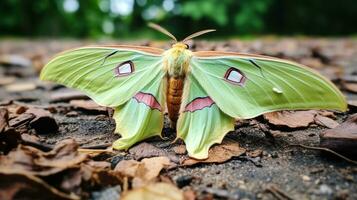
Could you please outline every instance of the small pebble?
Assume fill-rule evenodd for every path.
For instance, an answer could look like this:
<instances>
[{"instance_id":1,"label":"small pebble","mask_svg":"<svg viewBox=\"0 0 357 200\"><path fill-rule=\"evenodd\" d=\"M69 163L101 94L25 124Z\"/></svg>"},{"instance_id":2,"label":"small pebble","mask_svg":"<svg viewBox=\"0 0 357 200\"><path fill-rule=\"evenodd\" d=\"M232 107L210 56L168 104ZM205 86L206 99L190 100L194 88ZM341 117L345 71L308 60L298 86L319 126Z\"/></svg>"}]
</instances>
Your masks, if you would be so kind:
<instances>
[{"instance_id":1,"label":"small pebble","mask_svg":"<svg viewBox=\"0 0 357 200\"><path fill-rule=\"evenodd\" d=\"M75 111L71 111L65 114L67 115L65 116L70 117L74 117L78 116L78 113Z\"/></svg>"},{"instance_id":2,"label":"small pebble","mask_svg":"<svg viewBox=\"0 0 357 200\"><path fill-rule=\"evenodd\" d=\"M311 178L310 177L306 175L302 175L301 178L302 176L302 180L307 182L311 180Z\"/></svg>"},{"instance_id":3,"label":"small pebble","mask_svg":"<svg viewBox=\"0 0 357 200\"><path fill-rule=\"evenodd\" d=\"M318 192L318 194L326 195L330 195L334 192L333 191L328 185L324 184L320 185Z\"/></svg>"},{"instance_id":4,"label":"small pebble","mask_svg":"<svg viewBox=\"0 0 357 200\"><path fill-rule=\"evenodd\" d=\"M277 152L275 151L271 153L271 157L274 158L278 158L279 156Z\"/></svg>"},{"instance_id":5,"label":"small pebble","mask_svg":"<svg viewBox=\"0 0 357 200\"><path fill-rule=\"evenodd\" d=\"M193 178L191 175L186 175L178 177L175 181L177 186L180 188L181 188L188 185L192 182Z\"/></svg>"}]
</instances>

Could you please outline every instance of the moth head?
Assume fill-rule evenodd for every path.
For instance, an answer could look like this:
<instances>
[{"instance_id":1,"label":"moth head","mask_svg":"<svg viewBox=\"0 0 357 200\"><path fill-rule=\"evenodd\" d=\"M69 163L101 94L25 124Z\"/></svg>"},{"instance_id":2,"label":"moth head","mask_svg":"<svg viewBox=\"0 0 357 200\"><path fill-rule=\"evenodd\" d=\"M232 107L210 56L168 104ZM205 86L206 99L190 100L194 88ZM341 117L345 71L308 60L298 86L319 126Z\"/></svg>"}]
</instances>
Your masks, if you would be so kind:
<instances>
[{"instance_id":1,"label":"moth head","mask_svg":"<svg viewBox=\"0 0 357 200\"><path fill-rule=\"evenodd\" d=\"M172 48L183 49L189 49L189 45L185 43L181 42L178 42L174 44L173 43Z\"/></svg>"}]
</instances>

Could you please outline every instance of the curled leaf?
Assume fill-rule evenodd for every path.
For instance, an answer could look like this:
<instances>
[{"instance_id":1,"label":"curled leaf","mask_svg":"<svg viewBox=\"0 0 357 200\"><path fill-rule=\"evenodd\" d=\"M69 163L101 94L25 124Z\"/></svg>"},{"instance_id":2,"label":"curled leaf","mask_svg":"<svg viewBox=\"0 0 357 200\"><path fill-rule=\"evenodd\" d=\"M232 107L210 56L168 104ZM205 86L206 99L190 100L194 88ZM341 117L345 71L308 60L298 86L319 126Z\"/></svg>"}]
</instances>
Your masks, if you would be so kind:
<instances>
[{"instance_id":1,"label":"curled leaf","mask_svg":"<svg viewBox=\"0 0 357 200\"><path fill-rule=\"evenodd\" d=\"M161 170L165 168L169 168L174 166L175 165L169 161L171 160L167 157L155 157L151 158L148 158L144 159L140 162L133 160L124 160L118 163L114 170L118 172L119 172L125 176L133 178L133 187L139 187L155 180L158 176Z\"/></svg>"},{"instance_id":2,"label":"curled leaf","mask_svg":"<svg viewBox=\"0 0 357 200\"><path fill-rule=\"evenodd\" d=\"M177 188L174 186L170 184L161 182L162 183L154 183L135 189L128 192L124 195L122 199L125 200L146 200L150 199L161 200L184 200L184 196L182 192Z\"/></svg>"}]
</instances>

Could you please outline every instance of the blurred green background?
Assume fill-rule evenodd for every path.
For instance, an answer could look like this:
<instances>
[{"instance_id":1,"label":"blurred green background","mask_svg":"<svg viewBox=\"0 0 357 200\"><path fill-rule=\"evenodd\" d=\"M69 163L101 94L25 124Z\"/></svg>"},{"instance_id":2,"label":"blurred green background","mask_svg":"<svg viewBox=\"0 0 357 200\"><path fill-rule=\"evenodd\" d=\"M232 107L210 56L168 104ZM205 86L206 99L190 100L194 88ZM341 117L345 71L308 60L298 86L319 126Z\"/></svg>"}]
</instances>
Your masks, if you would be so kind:
<instances>
[{"instance_id":1,"label":"blurred green background","mask_svg":"<svg viewBox=\"0 0 357 200\"><path fill-rule=\"evenodd\" d=\"M357 0L343 0L339 1L323 0L0 0L0 37L63 37L86 38L123 38L127 39L142 38L161 38L166 37L146 27L147 22L155 22L165 27L180 38L199 30L209 28L216 28L218 32L205 36L218 38L229 37L265 35L263 34L282 35L344 36L357 34L356 22L357 6Z\"/></svg>"}]
</instances>

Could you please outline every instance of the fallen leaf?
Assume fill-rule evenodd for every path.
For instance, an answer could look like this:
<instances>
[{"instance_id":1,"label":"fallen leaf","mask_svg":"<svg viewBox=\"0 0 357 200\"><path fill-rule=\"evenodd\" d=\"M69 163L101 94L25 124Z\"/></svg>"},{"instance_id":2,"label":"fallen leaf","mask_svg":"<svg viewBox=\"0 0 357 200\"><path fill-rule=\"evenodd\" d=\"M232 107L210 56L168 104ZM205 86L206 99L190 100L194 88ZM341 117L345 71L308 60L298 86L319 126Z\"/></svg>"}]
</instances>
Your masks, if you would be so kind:
<instances>
[{"instance_id":1,"label":"fallen leaf","mask_svg":"<svg viewBox=\"0 0 357 200\"><path fill-rule=\"evenodd\" d=\"M344 83L343 85L346 90L350 92L357 93L357 83Z\"/></svg>"},{"instance_id":2,"label":"fallen leaf","mask_svg":"<svg viewBox=\"0 0 357 200\"><path fill-rule=\"evenodd\" d=\"M122 200L146 200L150 199L161 200L184 200L184 195L182 191L181 191L173 185L166 183L151 183L153 184L146 185L142 187L129 191L124 195L123 194Z\"/></svg>"},{"instance_id":3,"label":"fallen leaf","mask_svg":"<svg viewBox=\"0 0 357 200\"><path fill-rule=\"evenodd\" d=\"M59 187L64 191L71 193L81 194L81 189L84 187L88 189L92 189L100 187L106 187L116 185L122 185L123 181L122 175L109 169L105 163L104 167L104 162L92 163L97 161L90 161L86 162L82 162L80 166L72 167L64 171L57 175L57 176L62 178L62 180L57 180L57 182L60 182ZM90 164L88 163L93 162Z\"/></svg>"},{"instance_id":4,"label":"fallen leaf","mask_svg":"<svg viewBox=\"0 0 357 200\"><path fill-rule=\"evenodd\" d=\"M194 191L191 187L183 191L184 199L187 200L193 200L197 199L197 196L195 191Z\"/></svg>"},{"instance_id":5,"label":"fallen leaf","mask_svg":"<svg viewBox=\"0 0 357 200\"><path fill-rule=\"evenodd\" d=\"M336 117L334 113L330 111L323 110L320 110L319 109L318 114L322 116L327 117L334 119L336 119Z\"/></svg>"},{"instance_id":6,"label":"fallen leaf","mask_svg":"<svg viewBox=\"0 0 357 200\"><path fill-rule=\"evenodd\" d=\"M321 139L320 146L324 147L341 152L345 152L351 155L357 155L357 114L352 114L347 120L336 127L332 129L329 129L321 133Z\"/></svg>"},{"instance_id":7,"label":"fallen leaf","mask_svg":"<svg viewBox=\"0 0 357 200\"><path fill-rule=\"evenodd\" d=\"M2 133L8 125L8 110L5 108L0 108L0 133Z\"/></svg>"},{"instance_id":8,"label":"fallen leaf","mask_svg":"<svg viewBox=\"0 0 357 200\"><path fill-rule=\"evenodd\" d=\"M31 134L20 132L21 136L21 144L26 145L28 145L36 148L42 151L43 151L47 152L52 150L53 149L53 145L49 144L43 142L43 138L39 138L36 134Z\"/></svg>"},{"instance_id":9,"label":"fallen leaf","mask_svg":"<svg viewBox=\"0 0 357 200\"><path fill-rule=\"evenodd\" d=\"M73 200L80 199L79 197L73 194L69 195L64 193L53 187L49 185L41 179L26 173L24 173L16 172L18 173L8 172L4 169L0 169L0 199L4 200L21 199L36 199L41 200L41 199L45 200L49 199L68 200Z\"/></svg>"},{"instance_id":10,"label":"fallen leaf","mask_svg":"<svg viewBox=\"0 0 357 200\"><path fill-rule=\"evenodd\" d=\"M221 144L213 146L209 151L209 154L207 159L202 160L198 160L193 158L189 158L183 161L181 165L187 166L194 165L198 163L222 163L226 161L227 161L233 157L236 157L241 155L245 153L246 149L240 147L238 143L236 141L228 140L224 140Z\"/></svg>"},{"instance_id":11,"label":"fallen leaf","mask_svg":"<svg viewBox=\"0 0 357 200\"><path fill-rule=\"evenodd\" d=\"M258 157L260 157L262 154L263 150L261 149L254 149L256 150L248 151L247 154L248 156L253 158Z\"/></svg>"},{"instance_id":12,"label":"fallen leaf","mask_svg":"<svg viewBox=\"0 0 357 200\"><path fill-rule=\"evenodd\" d=\"M93 111L101 113L107 113L107 108L102 106L99 106L98 104L91 100L71 100L70 103L70 105L74 106L76 108L82 109L88 111Z\"/></svg>"},{"instance_id":13,"label":"fallen leaf","mask_svg":"<svg viewBox=\"0 0 357 200\"><path fill-rule=\"evenodd\" d=\"M307 111L285 111L273 112L264 114L264 118L271 124L278 126L285 126L291 128L300 128L307 127L312 123L314 122L314 118L317 113L317 111L313 110L309 110Z\"/></svg>"},{"instance_id":14,"label":"fallen leaf","mask_svg":"<svg viewBox=\"0 0 357 200\"><path fill-rule=\"evenodd\" d=\"M35 118L35 115L34 115L30 113L24 113L20 115L19 116L14 118L10 120L9 121L9 126L12 127L16 128L17 127L21 125L29 123L31 120Z\"/></svg>"},{"instance_id":15,"label":"fallen leaf","mask_svg":"<svg viewBox=\"0 0 357 200\"><path fill-rule=\"evenodd\" d=\"M16 83L10 84L5 86L5 89L9 92L21 92L34 90L36 89L36 85L35 84L31 82L26 82L28 83Z\"/></svg>"},{"instance_id":16,"label":"fallen leaf","mask_svg":"<svg viewBox=\"0 0 357 200\"><path fill-rule=\"evenodd\" d=\"M21 105L17 107L16 106L15 113L16 114L18 115L23 113L27 111L28 109L28 107L26 106L21 106Z\"/></svg>"},{"instance_id":17,"label":"fallen leaf","mask_svg":"<svg viewBox=\"0 0 357 200\"><path fill-rule=\"evenodd\" d=\"M50 102L53 103L63 102L67 102L71 100L78 99L89 99L89 97L83 93L75 90L65 89L51 94L50 98Z\"/></svg>"},{"instance_id":18,"label":"fallen leaf","mask_svg":"<svg viewBox=\"0 0 357 200\"><path fill-rule=\"evenodd\" d=\"M304 57L306 58L302 58L300 61L300 63L304 65L312 68L316 68L319 69L323 67L324 66L321 61L320 59L311 57Z\"/></svg>"},{"instance_id":19,"label":"fallen leaf","mask_svg":"<svg viewBox=\"0 0 357 200\"><path fill-rule=\"evenodd\" d=\"M315 123L319 125L324 126L328 128L334 128L338 126L339 124L339 123L332 119L324 116L318 115L316 115L315 118Z\"/></svg>"},{"instance_id":20,"label":"fallen leaf","mask_svg":"<svg viewBox=\"0 0 357 200\"><path fill-rule=\"evenodd\" d=\"M140 160L144 158L156 157L160 157L165 156L163 157L168 157L172 162L179 163L179 159L175 154L171 153L168 152L151 144L144 142L141 143L129 149L129 153L133 155L135 160Z\"/></svg>"},{"instance_id":21,"label":"fallen leaf","mask_svg":"<svg viewBox=\"0 0 357 200\"><path fill-rule=\"evenodd\" d=\"M133 178L133 188L136 188L155 180L158 176L161 170L165 168L169 168L174 166L175 165L169 161L171 160L167 157L154 157L152 158L146 158L139 162L140 161L132 160L124 160L118 163L115 168L114 171L118 172L124 175L125 176Z\"/></svg>"},{"instance_id":22,"label":"fallen leaf","mask_svg":"<svg viewBox=\"0 0 357 200\"><path fill-rule=\"evenodd\" d=\"M168 154L164 150L154 146L154 145L144 142L141 143L129 149L129 153L133 155L135 160L139 160L143 158L157 157L161 156L165 156Z\"/></svg>"},{"instance_id":23,"label":"fallen leaf","mask_svg":"<svg viewBox=\"0 0 357 200\"><path fill-rule=\"evenodd\" d=\"M16 78L11 76L7 77L0 77L0 86L8 85L14 83L16 80Z\"/></svg>"},{"instance_id":24,"label":"fallen leaf","mask_svg":"<svg viewBox=\"0 0 357 200\"><path fill-rule=\"evenodd\" d=\"M184 145L180 145L173 147L174 152L179 155L183 155L187 153L186 146Z\"/></svg>"},{"instance_id":25,"label":"fallen leaf","mask_svg":"<svg viewBox=\"0 0 357 200\"><path fill-rule=\"evenodd\" d=\"M34 175L46 176L57 173L82 162L88 157L84 154L80 154L77 150L79 145L72 139L68 139L62 141L54 147L54 149L48 152L43 152L35 148L29 146L19 145L17 149L12 151L7 155L0 155L0 168L15 173L19 172Z\"/></svg>"}]
</instances>

